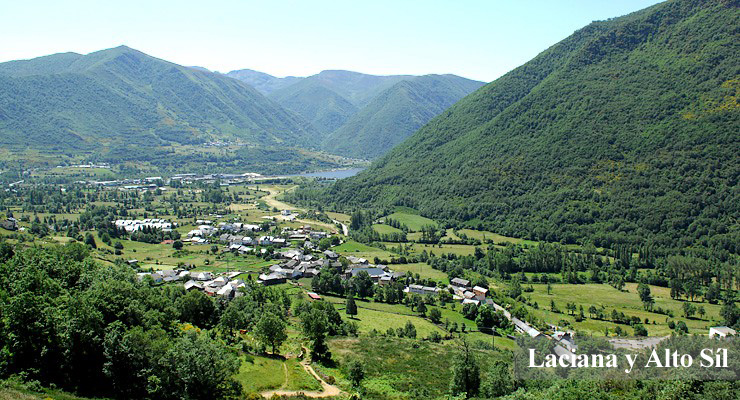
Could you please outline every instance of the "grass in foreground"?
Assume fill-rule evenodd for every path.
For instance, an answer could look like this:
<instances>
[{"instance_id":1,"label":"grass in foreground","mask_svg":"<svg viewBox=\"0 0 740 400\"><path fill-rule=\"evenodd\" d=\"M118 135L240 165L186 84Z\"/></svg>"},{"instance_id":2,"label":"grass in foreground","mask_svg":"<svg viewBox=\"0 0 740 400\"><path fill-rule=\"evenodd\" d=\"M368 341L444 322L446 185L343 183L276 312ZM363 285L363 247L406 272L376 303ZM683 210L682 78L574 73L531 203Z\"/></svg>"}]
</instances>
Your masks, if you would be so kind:
<instances>
[{"instance_id":1,"label":"grass in foreground","mask_svg":"<svg viewBox=\"0 0 740 400\"><path fill-rule=\"evenodd\" d=\"M334 339L329 342L330 350L340 367L334 368L319 367L323 373L334 376L341 387L349 389L349 384L346 380L342 366L347 364L349 360L358 359L364 364L366 376L363 382L363 399L400 399L415 398L436 398L446 393L451 377L450 365L459 352L458 347L453 343L438 344L398 338L377 337L377 338L343 339ZM488 366L496 360L506 358L506 353L490 351L474 350L484 373L488 370Z\"/></svg>"}]
</instances>

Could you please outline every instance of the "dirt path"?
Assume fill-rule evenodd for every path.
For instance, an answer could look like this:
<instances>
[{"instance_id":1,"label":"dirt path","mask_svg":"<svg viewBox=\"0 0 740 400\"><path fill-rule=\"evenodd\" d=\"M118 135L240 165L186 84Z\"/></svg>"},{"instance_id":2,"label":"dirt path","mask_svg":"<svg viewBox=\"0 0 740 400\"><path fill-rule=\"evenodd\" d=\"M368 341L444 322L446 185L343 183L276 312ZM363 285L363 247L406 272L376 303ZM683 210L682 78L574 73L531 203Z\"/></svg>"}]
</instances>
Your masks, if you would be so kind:
<instances>
[{"instance_id":1,"label":"dirt path","mask_svg":"<svg viewBox=\"0 0 740 400\"><path fill-rule=\"evenodd\" d=\"M280 194L294 189L298 186L294 186L281 192L273 188L260 188L260 190L268 191L269 194L261 198L269 206L282 210L305 211L304 209L298 207L281 201L275 198ZM324 227L331 230L337 230L335 225L313 220L295 219L293 221L302 223L308 225L315 225ZM279 215L273 217L278 218L287 219L280 215ZM344 230L348 232L345 225L342 224Z\"/></svg>"},{"instance_id":2,"label":"dirt path","mask_svg":"<svg viewBox=\"0 0 740 400\"><path fill-rule=\"evenodd\" d=\"M269 391L261 392L261 395L265 398L270 398L276 394L282 396L288 396L303 395L312 398L321 398L332 397L340 395L342 392L339 388L324 381L313 368L307 358L300 362L303 369L321 383L322 388L322 392L312 391L292 391L282 390L288 383L287 369L283 363L285 369L286 377L285 383L281 387L281 389ZM303 347L304 354L308 354L307 348Z\"/></svg>"},{"instance_id":3,"label":"dirt path","mask_svg":"<svg viewBox=\"0 0 740 400\"><path fill-rule=\"evenodd\" d=\"M270 193L260 199L264 200L269 207L274 207L280 210L303 210L292 205L288 204L276 199L276 196L280 194L294 189L296 186L284 190L286 191L281 192L273 188L260 188L260 190L264 190Z\"/></svg>"}]
</instances>

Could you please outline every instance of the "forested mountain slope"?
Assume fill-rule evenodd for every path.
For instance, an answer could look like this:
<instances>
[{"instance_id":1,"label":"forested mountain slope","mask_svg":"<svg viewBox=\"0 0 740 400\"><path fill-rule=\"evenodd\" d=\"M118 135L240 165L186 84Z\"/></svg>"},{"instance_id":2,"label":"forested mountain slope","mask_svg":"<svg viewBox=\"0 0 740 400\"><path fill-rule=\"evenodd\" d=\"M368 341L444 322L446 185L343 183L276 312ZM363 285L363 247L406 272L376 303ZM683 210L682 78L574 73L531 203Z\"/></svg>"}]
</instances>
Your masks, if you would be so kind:
<instances>
[{"instance_id":1,"label":"forested mountain slope","mask_svg":"<svg viewBox=\"0 0 740 400\"><path fill-rule=\"evenodd\" d=\"M357 158L372 159L379 157L409 136L430 120L460 99L482 86L482 82L475 81L452 75L425 75L397 83L380 94L324 140L323 148L330 152Z\"/></svg>"},{"instance_id":2,"label":"forested mountain slope","mask_svg":"<svg viewBox=\"0 0 740 400\"><path fill-rule=\"evenodd\" d=\"M285 143L310 145L315 138L315 132L309 124L265 97L248 85L221 75L184 67L151 57L135 50L123 46L86 55L70 53L52 55L31 60L0 63L0 143L4 146L20 149L31 148L69 153L121 146L143 146L204 143L210 141L235 141L263 145L272 145Z\"/></svg>"},{"instance_id":3,"label":"forested mountain slope","mask_svg":"<svg viewBox=\"0 0 740 400\"><path fill-rule=\"evenodd\" d=\"M737 97L740 90L740 14L737 1L671 0L620 18L590 24L531 60L454 105L358 176L340 181L326 191L305 191L295 196L307 202L317 199L343 209L405 205L419 209L422 214L460 226L465 225L538 240L593 243L608 247L616 242L653 244L662 247L716 247L738 253L739 234L740 114Z\"/></svg>"},{"instance_id":4,"label":"forested mountain slope","mask_svg":"<svg viewBox=\"0 0 740 400\"><path fill-rule=\"evenodd\" d=\"M227 73L226 76L245 82L256 89L263 94L267 95L276 90L278 90L296 83L305 78L300 77L288 76L283 78L279 78L265 73L248 69L231 71Z\"/></svg>"}]
</instances>

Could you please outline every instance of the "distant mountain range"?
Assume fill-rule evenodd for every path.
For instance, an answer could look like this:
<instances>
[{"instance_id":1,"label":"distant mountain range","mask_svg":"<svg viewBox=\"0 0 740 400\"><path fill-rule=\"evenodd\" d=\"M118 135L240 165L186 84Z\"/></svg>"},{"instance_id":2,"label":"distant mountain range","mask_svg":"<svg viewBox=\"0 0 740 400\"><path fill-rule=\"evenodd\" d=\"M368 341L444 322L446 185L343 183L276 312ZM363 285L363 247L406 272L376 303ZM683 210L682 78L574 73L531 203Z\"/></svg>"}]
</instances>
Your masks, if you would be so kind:
<instances>
[{"instance_id":1,"label":"distant mountain range","mask_svg":"<svg viewBox=\"0 0 740 400\"><path fill-rule=\"evenodd\" d=\"M318 131L321 148L326 151L355 158L372 159L382 155L414 132L438 114L468 94L481 87L483 83L451 75L431 75L421 76L403 75L377 76L348 71L328 70L306 78L289 77L281 78L250 70L239 70L225 74L254 86L269 98L308 121Z\"/></svg>"},{"instance_id":2,"label":"distant mountain range","mask_svg":"<svg viewBox=\"0 0 740 400\"><path fill-rule=\"evenodd\" d=\"M373 158L382 154L447 107L482 84L455 76L376 76L346 71L324 71L314 76L277 78L261 72L245 69L222 74L197 66L185 67L152 57L124 45L88 54L62 53L32 59L0 63L0 145L7 150L76 156L84 154L112 159L137 154L141 157L162 146L169 148L168 153L176 152L172 146L190 146L214 142L261 146L283 146L325 151L355 158Z\"/></svg>"},{"instance_id":3,"label":"distant mountain range","mask_svg":"<svg viewBox=\"0 0 740 400\"><path fill-rule=\"evenodd\" d=\"M267 96L268 95L275 91L296 83L305 78L289 76L282 78L278 78L262 72L246 69L240 70L232 71L226 74L228 76L242 81L248 84Z\"/></svg>"},{"instance_id":4,"label":"distant mountain range","mask_svg":"<svg viewBox=\"0 0 740 400\"><path fill-rule=\"evenodd\" d=\"M71 53L58 54L29 60L0 63L0 144L13 148L31 147L64 152L137 144L142 146L202 143L212 141L237 141L265 145L285 144L310 146L315 143L317 132L309 123L270 100L248 85L220 74L200 71L157 59L127 47L123 46L86 55Z\"/></svg>"}]
</instances>

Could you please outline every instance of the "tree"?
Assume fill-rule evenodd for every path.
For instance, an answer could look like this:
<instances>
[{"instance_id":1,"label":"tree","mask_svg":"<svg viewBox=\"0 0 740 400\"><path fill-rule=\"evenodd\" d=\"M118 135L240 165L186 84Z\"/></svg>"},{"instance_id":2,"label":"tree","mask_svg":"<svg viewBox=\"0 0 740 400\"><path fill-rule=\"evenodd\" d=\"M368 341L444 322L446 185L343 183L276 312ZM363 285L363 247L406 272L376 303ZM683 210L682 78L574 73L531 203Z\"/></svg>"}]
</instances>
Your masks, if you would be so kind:
<instances>
[{"instance_id":1,"label":"tree","mask_svg":"<svg viewBox=\"0 0 740 400\"><path fill-rule=\"evenodd\" d=\"M441 318L441 311L437 308L432 308L429 312L429 318L433 323L437 324L440 322Z\"/></svg>"},{"instance_id":2,"label":"tree","mask_svg":"<svg viewBox=\"0 0 740 400\"><path fill-rule=\"evenodd\" d=\"M356 360L351 360L348 366L348 377L353 387L359 387L363 379L365 374L363 365L360 361Z\"/></svg>"},{"instance_id":3,"label":"tree","mask_svg":"<svg viewBox=\"0 0 740 400\"><path fill-rule=\"evenodd\" d=\"M180 250L183 248L183 244L182 241L178 240L177 240L175 242L174 240L172 247L176 250Z\"/></svg>"},{"instance_id":4,"label":"tree","mask_svg":"<svg viewBox=\"0 0 740 400\"><path fill-rule=\"evenodd\" d=\"M408 338L415 339L417 335L417 333L416 329L414 325L411 321L407 321L403 329L403 336Z\"/></svg>"},{"instance_id":5,"label":"tree","mask_svg":"<svg viewBox=\"0 0 740 400\"><path fill-rule=\"evenodd\" d=\"M633 327L635 336L648 336L648 332L644 325L640 324L635 324Z\"/></svg>"},{"instance_id":6,"label":"tree","mask_svg":"<svg viewBox=\"0 0 740 400\"><path fill-rule=\"evenodd\" d=\"M721 290L719 285L720 284L716 282L712 284L711 284L705 294L704 299L711 304L717 304L721 294Z\"/></svg>"},{"instance_id":7,"label":"tree","mask_svg":"<svg viewBox=\"0 0 740 400\"><path fill-rule=\"evenodd\" d=\"M326 337L329 321L324 311L316 307L312 307L300 314L302 330L308 339L312 341L311 355L312 359L317 361L324 360L328 360L332 357L326 344Z\"/></svg>"},{"instance_id":8,"label":"tree","mask_svg":"<svg viewBox=\"0 0 740 400\"><path fill-rule=\"evenodd\" d=\"M649 286L643 283L640 283L637 289L639 296L643 304L644 309L648 311L652 311L655 302L653 296L651 295L651 291Z\"/></svg>"},{"instance_id":9,"label":"tree","mask_svg":"<svg viewBox=\"0 0 740 400\"><path fill-rule=\"evenodd\" d=\"M208 328L212 327L216 310L211 298L200 291L189 291L186 295L179 298L175 304L179 314L179 319L185 322L189 322L201 328Z\"/></svg>"},{"instance_id":10,"label":"tree","mask_svg":"<svg viewBox=\"0 0 740 400\"><path fill-rule=\"evenodd\" d=\"M212 340L205 334L189 333L177 339L160 361L157 372L160 390L151 397L203 399L208 398L234 398L239 396L241 391L241 385L233 379L239 368L240 363L236 355L225 346L216 341Z\"/></svg>"},{"instance_id":11,"label":"tree","mask_svg":"<svg viewBox=\"0 0 740 400\"><path fill-rule=\"evenodd\" d=\"M331 240L328 238L322 238L319 242L318 244L319 250L324 251L328 249L331 245Z\"/></svg>"},{"instance_id":12,"label":"tree","mask_svg":"<svg viewBox=\"0 0 740 400\"><path fill-rule=\"evenodd\" d=\"M508 293L509 297L516 299L522 294L522 290L521 285L518 278L516 278L516 277L512 279L510 287Z\"/></svg>"},{"instance_id":13,"label":"tree","mask_svg":"<svg viewBox=\"0 0 740 400\"><path fill-rule=\"evenodd\" d=\"M467 342L463 340L460 350L459 356L455 357L452 369L452 377L450 385L450 390L454 396L464 394L468 396L477 396L480 385L480 368L477 361L474 356L472 350Z\"/></svg>"},{"instance_id":14,"label":"tree","mask_svg":"<svg viewBox=\"0 0 740 400\"><path fill-rule=\"evenodd\" d=\"M696 307L691 303L687 302L685 302L682 307L683 313L686 318L690 318L694 315L696 311Z\"/></svg>"},{"instance_id":15,"label":"tree","mask_svg":"<svg viewBox=\"0 0 740 400\"><path fill-rule=\"evenodd\" d=\"M732 327L737 323L740 318L740 313L731 294L728 294L720 311L720 315L723 319L726 326Z\"/></svg>"},{"instance_id":16,"label":"tree","mask_svg":"<svg viewBox=\"0 0 740 400\"><path fill-rule=\"evenodd\" d=\"M372 295L373 285L372 279L366 271L360 271L356 276L352 278L352 285L359 298L364 298L368 296Z\"/></svg>"},{"instance_id":17,"label":"tree","mask_svg":"<svg viewBox=\"0 0 740 400\"><path fill-rule=\"evenodd\" d=\"M94 237L89 231L85 236L85 244L89 246L94 249L97 248L96 242Z\"/></svg>"},{"instance_id":18,"label":"tree","mask_svg":"<svg viewBox=\"0 0 740 400\"><path fill-rule=\"evenodd\" d=\"M358 313L357 307L355 302L354 297L350 292L347 297L346 304L346 314L352 317L356 316Z\"/></svg>"},{"instance_id":19,"label":"tree","mask_svg":"<svg viewBox=\"0 0 740 400\"><path fill-rule=\"evenodd\" d=\"M702 305L698 307L697 311L700 317L703 319L706 314L706 311L704 306Z\"/></svg>"},{"instance_id":20,"label":"tree","mask_svg":"<svg viewBox=\"0 0 740 400\"><path fill-rule=\"evenodd\" d=\"M508 395L514 391L515 385L508 364L499 360L492 365L485 379L482 383L480 388L481 396L487 398L493 398Z\"/></svg>"},{"instance_id":21,"label":"tree","mask_svg":"<svg viewBox=\"0 0 740 400\"><path fill-rule=\"evenodd\" d=\"M425 314L427 310L427 308L423 298L419 297L418 299L417 306L417 312L423 317Z\"/></svg>"},{"instance_id":22,"label":"tree","mask_svg":"<svg viewBox=\"0 0 740 400\"><path fill-rule=\"evenodd\" d=\"M260 318L255 327L255 335L260 342L272 348L272 353L276 354L278 349L287 338L286 325L282 318L271 312L265 312Z\"/></svg>"}]
</instances>

